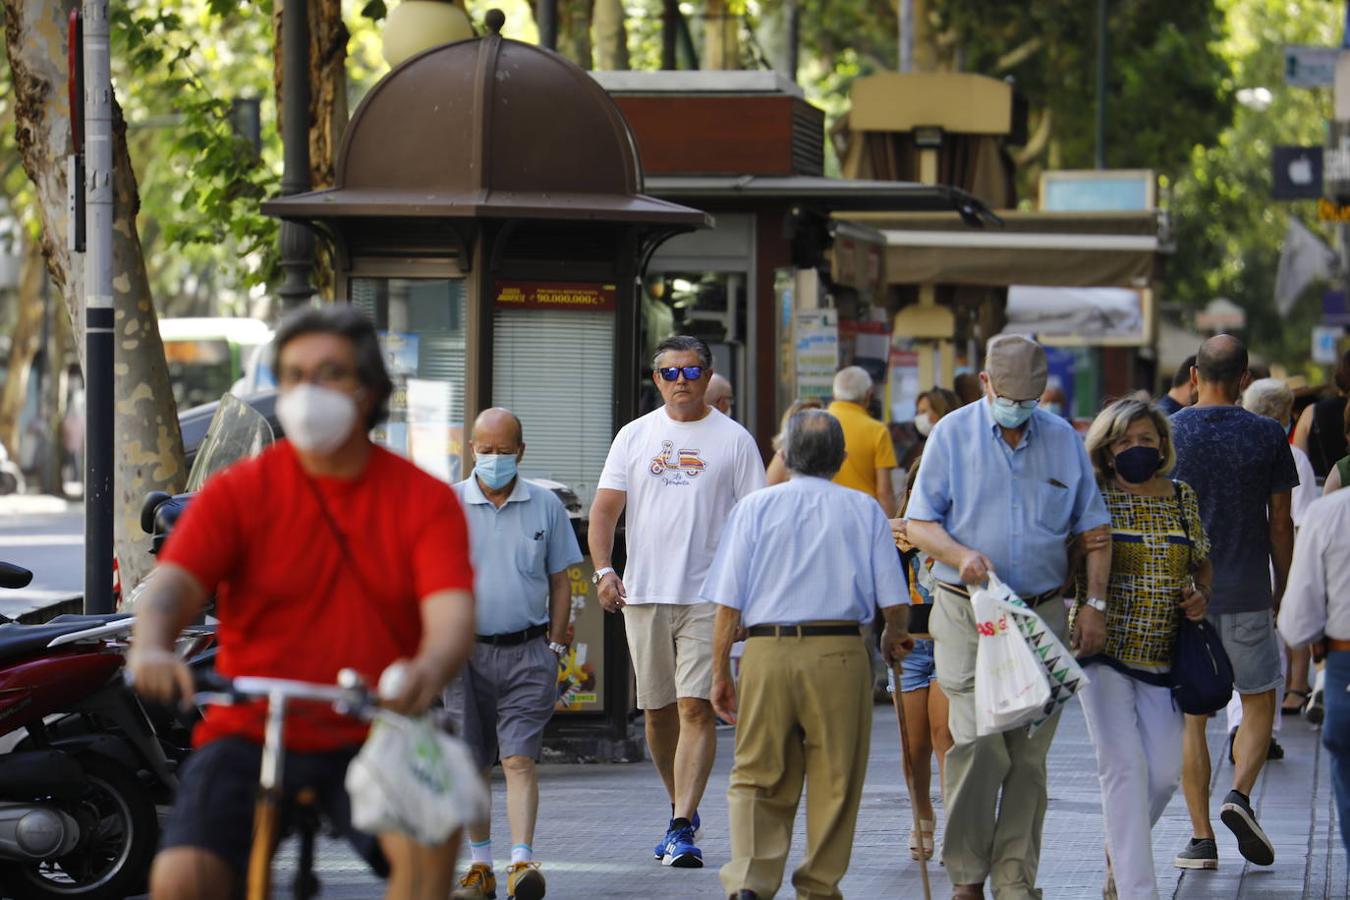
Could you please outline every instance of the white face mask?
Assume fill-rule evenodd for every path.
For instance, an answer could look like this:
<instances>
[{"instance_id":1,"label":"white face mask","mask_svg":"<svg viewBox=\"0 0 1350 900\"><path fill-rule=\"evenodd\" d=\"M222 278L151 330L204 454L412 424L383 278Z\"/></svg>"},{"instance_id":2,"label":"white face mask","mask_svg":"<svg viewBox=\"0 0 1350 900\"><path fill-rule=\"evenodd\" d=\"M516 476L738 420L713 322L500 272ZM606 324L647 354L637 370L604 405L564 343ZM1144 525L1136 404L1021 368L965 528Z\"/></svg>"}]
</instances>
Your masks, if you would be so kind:
<instances>
[{"instance_id":1,"label":"white face mask","mask_svg":"<svg viewBox=\"0 0 1350 900\"><path fill-rule=\"evenodd\" d=\"M934 424L929 414L925 413L921 413L916 415L913 423L916 430L922 437L927 437L930 433Z\"/></svg>"},{"instance_id":2,"label":"white face mask","mask_svg":"<svg viewBox=\"0 0 1350 900\"><path fill-rule=\"evenodd\" d=\"M358 413L356 402L351 396L343 392L310 384L299 384L281 393L276 404L276 414L287 438L301 451L317 454L329 454L341 447L351 435Z\"/></svg>"}]
</instances>

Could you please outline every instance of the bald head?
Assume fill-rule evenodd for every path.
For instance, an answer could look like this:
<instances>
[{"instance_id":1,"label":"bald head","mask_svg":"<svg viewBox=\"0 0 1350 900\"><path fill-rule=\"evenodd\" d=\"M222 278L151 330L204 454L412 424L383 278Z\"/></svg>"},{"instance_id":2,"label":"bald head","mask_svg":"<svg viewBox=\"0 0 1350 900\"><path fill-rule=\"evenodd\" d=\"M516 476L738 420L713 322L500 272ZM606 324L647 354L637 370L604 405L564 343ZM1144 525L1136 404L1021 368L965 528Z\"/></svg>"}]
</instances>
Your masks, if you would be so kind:
<instances>
[{"instance_id":1,"label":"bald head","mask_svg":"<svg viewBox=\"0 0 1350 900\"><path fill-rule=\"evenodd\" d=\"M1200 384L1222 386L1235 396L1240 390L1243 377L1247 374L1249 362L1247 349L1241 341L1232 335L1222 334L1206 340L1201 346L1196 358L1196 368Z\"/></svg>"},{"instance_id":2,"label":"bald head","mask_svg":"<svg viewBox=\"0 0 1350 900\"><path fill-rule=\"evenodd\" d=\"M732 403L734 397L733 388L729 380L719 373L715 373L711 376L705 396L705 401L708 405L716 408L725 415L730 415Z\"/></svg>"},{"instance_id":3,"label":"bald head","mask_svg":"<svg viewBox=\"0 0 1350 900\"><path fill-rule=\"evenodd\" d=\"M508 409L497 407L482 411L474 422L470 438L475 453L499 453L514 454L523 449L523 427L517 416Z\"/></svg>"}]
</instances>

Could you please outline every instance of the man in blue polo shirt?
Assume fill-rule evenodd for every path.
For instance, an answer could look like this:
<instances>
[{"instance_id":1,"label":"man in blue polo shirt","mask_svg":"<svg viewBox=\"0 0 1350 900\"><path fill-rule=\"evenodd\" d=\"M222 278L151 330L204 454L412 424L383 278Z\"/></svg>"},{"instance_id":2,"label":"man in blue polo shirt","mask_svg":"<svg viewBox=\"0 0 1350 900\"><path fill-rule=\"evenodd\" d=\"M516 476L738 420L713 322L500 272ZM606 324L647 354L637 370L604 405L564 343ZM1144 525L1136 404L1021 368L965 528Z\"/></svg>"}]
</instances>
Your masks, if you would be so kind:
<instances>
[{"instance_id":1,"label":"man in blue polo shirt","mask_svg":"<svg viewBox=\"0 0 1350 900\"><path fill-rule=\"evenodd\" d=\"M566 511L554 493L517 476L517 465L525 452L522 424L511 411L495 407L478 415L470 439L476 465L470 477L454 486L468 520L473 564L479 575L475 585L477 638L472 658L461 676L447 691L447 705L486 773L499 758L507 781L507 809L513 844L507 876L507 895L518 900L537 900L545 895L545 882L531 851L539 798L535 764L540 755L544 729L556 705L558 656L565 653L571 601L568 567L581 562L582 556ZM489 822L468 827L473 863L453 895L456 900L482 900L496 895Z\"/></svg>"},{"instance_id":2,"label":"man in blue polo shirt","mask_svg":"<svg viewBox=\"0 0 1350 900\"><path fill-rule=\"evenodd\" d=\"M1105 599L1110 563L1109 517L1082 441L1067 421L1036 407L1047 380L1046 355L1039 345L1023 336L1003 335L989 340L981 381L986 397L944 417L930 433L908 508L909 539L935 560L936 600L930 619L938 681L949 699L949 726L955 744L946 756L944 778L947 820L942 858L958 899L983 897L983 882L989 878L995 900L1030 900L1041 897L1035 885L1046 804L1046 759L1059 715L1055 715L1031 737L1023 728L985 736L976 736L974 694L977 635L969 594L991 571L1023 598L1061 639L1066 631L1066 611L1060 595L1067 576L1069 539L1084 534L1089 598L1077 617L1072 645L1083 657L1100 651L1105 639Z\"/></svg>"}]
</instances>

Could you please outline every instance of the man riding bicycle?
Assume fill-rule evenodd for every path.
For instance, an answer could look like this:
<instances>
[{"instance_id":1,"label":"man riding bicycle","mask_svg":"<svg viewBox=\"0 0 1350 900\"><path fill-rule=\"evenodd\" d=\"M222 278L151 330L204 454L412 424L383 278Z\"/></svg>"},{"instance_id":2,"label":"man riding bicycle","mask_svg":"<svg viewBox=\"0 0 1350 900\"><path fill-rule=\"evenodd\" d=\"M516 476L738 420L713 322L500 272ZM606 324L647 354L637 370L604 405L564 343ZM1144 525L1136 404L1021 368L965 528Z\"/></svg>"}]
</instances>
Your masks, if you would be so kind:
<instances>
[{"instance_id":1,"label":"man riding bicycle","mask_svg":"<svg viewBox=\"0 0 1350 900\"><path fill-rule=\"evenodd\" d=\"M287 439L212 478L193 500L160 556L158 571L138 603L130 670L137 689L151 701L182 702L193 694L192 674L174 652L174 640L214 596L219 625L217 669L225 676L249 675L334 683L341 668L356 668L372 686L392 662L407 662L400 695L384 705L411 716L424 712L464 664L473 646L474 608L467 527L451 487L370 441L368 431L385 417L392 389L372 322L349 306L302 309L283 322L274 337L278 416ZM150 878L155 900L231 898L242 888L249 855L265 713L261 702L210 707L194 735L196 750L181 771L181 786ZM312 790L332 824L350 833L350 809L343 784L346 768L365 738L367 726L320 704L296 705L287 725L283 791L289 800L301 789ZM394 833L378 835L390 867L387 896L401 900L443 899L451 890L459 834L432 848Z\"/></svg>"}]
</instances>

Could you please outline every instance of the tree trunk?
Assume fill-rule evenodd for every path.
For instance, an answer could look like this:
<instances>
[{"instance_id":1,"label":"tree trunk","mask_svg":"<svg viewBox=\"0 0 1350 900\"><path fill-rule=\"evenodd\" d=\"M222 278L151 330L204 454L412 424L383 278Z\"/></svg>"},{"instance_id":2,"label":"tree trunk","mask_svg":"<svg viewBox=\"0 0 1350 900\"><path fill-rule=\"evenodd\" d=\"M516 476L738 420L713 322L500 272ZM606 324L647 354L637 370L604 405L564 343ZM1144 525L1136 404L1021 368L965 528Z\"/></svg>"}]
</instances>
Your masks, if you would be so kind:
<instances>
[{"instance_id":1,"label":"tree trunk","mask_svg":"<svg viewBox=\"0 0 1350 900\"><path fill-rule=\"evenodd\" d=\"M705 10L703 65L709 70L727 70L740 68L739 37L739 19L730 0L707 0Z\"/></svg>"},{"instance_id":2,"label":"tree trunk","mask_svg":"<svg viewBox=\"0 0 1350 900\"><path fill-rule=\"evenodd\" d=\"M40 345L43 315L42 278L43 259L38 244L30 240L24 240L17 296L17 321L13 333L6 381L0 400L0 443L4 444L12 459L18 459L20 438L19 419L25 405L28 391L28 376Z\"/></svg>"},{"instance_id":3,"label":"tree trunk","mask_svg":"<svg viewBox=\"0 0 1350 900\"><path fill-rule=\"evenodd\" d=\"M314 0L308 3L310 97L309 124L310 187L315 190L332 186L335 181L336 155L348 118L346 70L346 47L350 35L343 21L340 0ZM274 40L274 82L279 132L287 139L283 129L282 90L283 75L282 54L283 4L278 0L273 6ZM323 242L319 242L313 277L319 296L330 300L334 295L333 267Z\"/></svg>"},{"instance_id":4,"label":"tree trunk","mask_svg":"<svg viewBox=\"0 0 1350 900\"><path fill-rule=\"evenodd\" d=\"M624 6L622 0L594 0L593 17L594 52L596 68L600 70L628 70L630 66L630 57L628 48Z\"/></svg>"},{"instance_id":5,"label":"tree trunk","mask_svg":"<svg viewBox=\"0 0 1350 900\"><path fill-rule=\"evenodd\" d=\"M584 69L590 69L594 66L591 39L592 9L592 0L558 0L557 10L558 22L558 51Z\"/></svg>"},{"instance_id":6,"label":"tree trunk","mask_svg":"<svg viewBox=\"0 0 1350 900\"><path fill-rule=\"evenodd\" d=\"M124 588L129 589L153 567L146 536L139 529L139 510L144 495L152 490L181 490L186 475L180 429L136 225L139 197L127 149L125 120L114 98L114 195L113 248L115 324L115 379L114 542ZM66 24L69 12L80 5L74 0L4 0L5 38L13 79L17 141L25 170L36 189L42 228L41 246L54 287L64 297L83 365L83 255L71 253L66 242L67 224L66 158L71 149L66 74Z\"/></svg>"}]
</instances>

